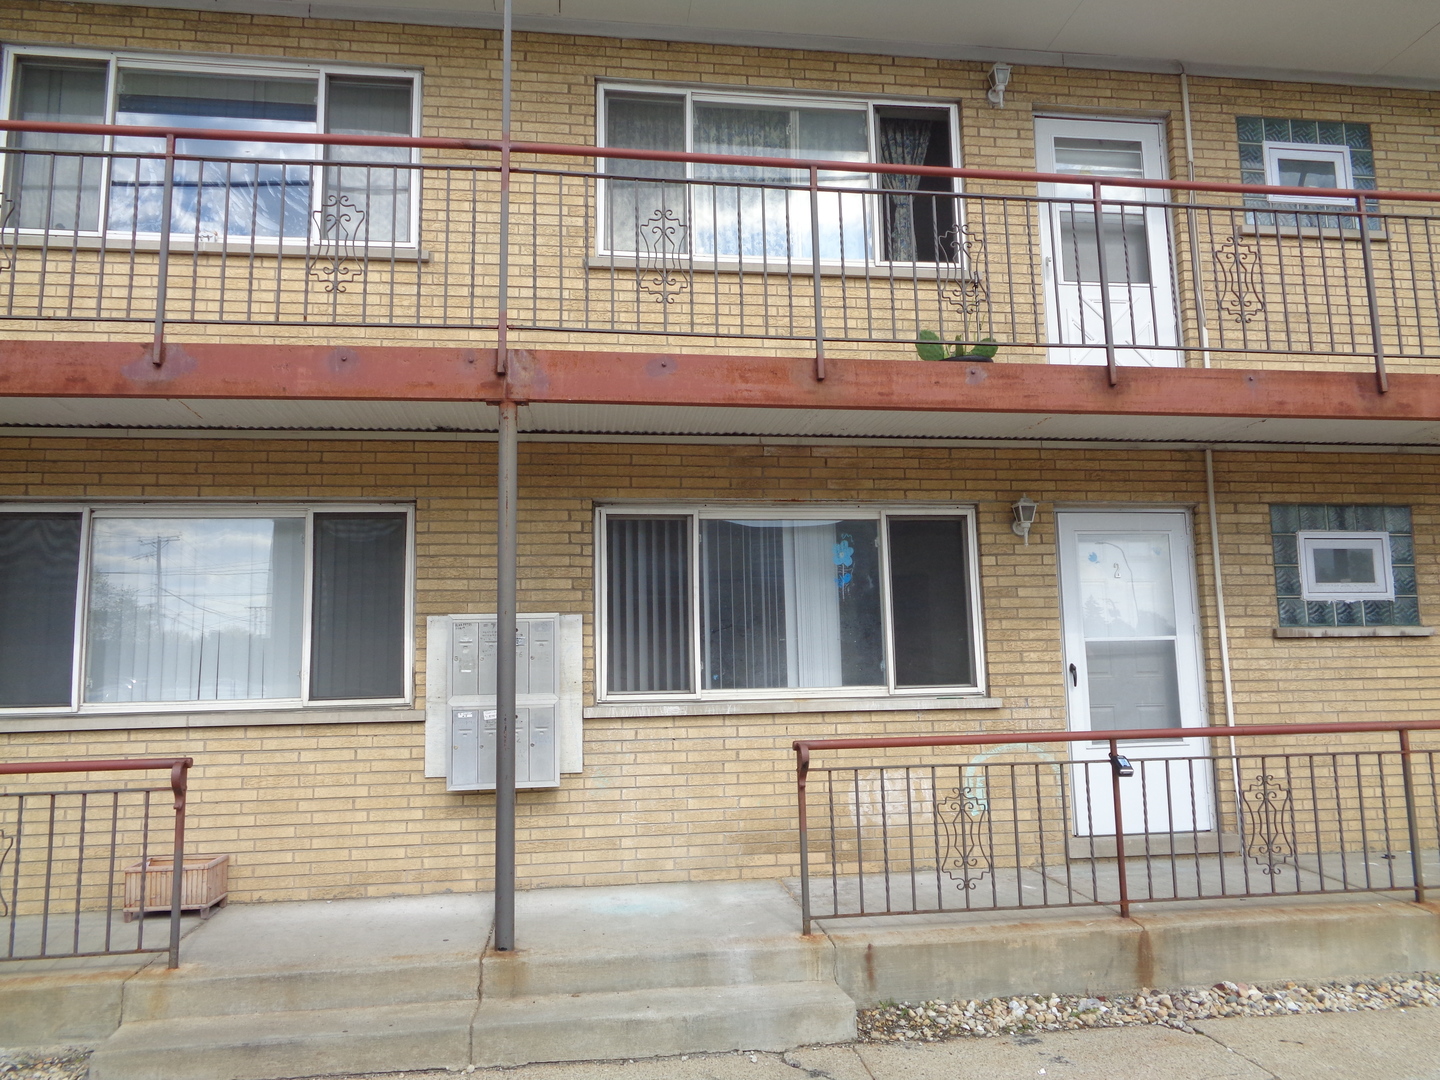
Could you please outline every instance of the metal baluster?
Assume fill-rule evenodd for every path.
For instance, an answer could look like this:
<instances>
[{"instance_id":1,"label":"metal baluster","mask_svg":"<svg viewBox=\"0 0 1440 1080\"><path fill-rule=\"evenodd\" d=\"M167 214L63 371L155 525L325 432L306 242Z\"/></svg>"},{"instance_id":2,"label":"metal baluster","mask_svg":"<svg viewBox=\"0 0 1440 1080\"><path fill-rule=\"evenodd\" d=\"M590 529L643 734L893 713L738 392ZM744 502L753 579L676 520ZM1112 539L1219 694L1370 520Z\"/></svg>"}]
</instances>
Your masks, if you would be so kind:
<instances>
[{"instance_id":1,"label":"metal baluster","mask_svg":"<svg viewBox=\"0 0 1440 1080\"><path fill-rule=\"evenodd\" d=\"M1119 894L1119 910L1122 918L1128 918L1130 905L1128 889L1124 839L1123 813L1121 803L1120 776L1118 764L1118 740L1108 739L1111 764L1112 792ZM1098 210L1098 197L1099 187L1097 183L1096 188ZM1109 320L1107 316L1107 343L1108 337Z\"/></svg>"},{"instance_id":2,"label":"metal baluster","mask_svg":"<svg viewBox=\"0 0 1440 1080\"><path fill-rule=\"evenodd\" d=\"M157 276L152 363L155 367L163 366L168 282L168 271L175 161L175 138L173 134L166 136L162 190L162 199L157 269Z\"/></svg>"},{"instance_id":3,"label":"metal baluster","mask_svg":"<svg viewBox=\"0 0 1440 1080\"><path fill-rule=\"evenodd\" d=\"M1114 336L1113 316L1109 301L1109 279L1104 238L1103 217L1102 184L1096 180L1092 185L1094 217L1097 246L1097 273L1099 280L1100 304L1106 351L1109 385L1115 386L1118 380L1116 352ZM1122 902L1122 914L1128 910L1128 903ZM1116 782L1118 792L1118 776Z\"/></svg>"},{"instance_id":4,"label":"metal baluster","mask_svg":"<svg viewBox=\"0 0 1440 1080\"><path fill-rule=\"evenodd\" d=\"M1368 312L1371 330L1377 388L1381 394L1388 392L1388 377L1386 369L1384 346L1382 339L1369 224L1369 214L1365 197L1357 196L1356 201L1359 216L1358 221Z\"/></svg>"},{"instance_id":5,"label":"metal baluster","mask_svg":"<svg viewBox=\"0 0 1440 1080\"><path fill-rule=\"evenodd\" d=\"M811 165L809 170L810 176L810 229L811 233L815 351L815 379L822 382L826 376L825 343L822 309L822 288L818 210L818 166Z\"/></svg>"},{"instance_id":6,"label":"metal baluster","mask_svg":"<svg viewBox=\"0 0 1440 1080\"><path fill-rule=\"evenodd\" d=\"M1409 729L1400 729L1399 738L1406 809L1407 826L1410 849L1415 901L1424 904L1426 896L1426 891L1423 874L1417 811L1412 772L1410 736Z\"/></svg>"}]
</instances>

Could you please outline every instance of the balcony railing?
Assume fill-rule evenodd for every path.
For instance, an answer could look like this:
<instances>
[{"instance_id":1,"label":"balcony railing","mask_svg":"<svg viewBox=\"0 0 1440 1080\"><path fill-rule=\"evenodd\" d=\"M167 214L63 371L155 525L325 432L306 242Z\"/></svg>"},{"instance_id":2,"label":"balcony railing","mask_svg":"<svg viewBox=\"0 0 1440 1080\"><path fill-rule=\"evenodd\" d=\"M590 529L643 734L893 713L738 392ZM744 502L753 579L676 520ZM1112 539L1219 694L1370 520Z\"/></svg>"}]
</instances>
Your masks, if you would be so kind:
<instances>
[{"instance_id":1,"label":"balcony railing","mask_svg":"<svg viewBox=\"0 0 1440 1080\"><path fill-rule=\"evenodd\" d=\"M1373 368L1383 391L1388 363L1424 371L1440 360L1440 195L1414 192L1341 191L719 155L515 143L503 185L501 143L483 140L252 133L7 121L0 217L0 318L152 326L158 343L177 327L349 328L365 334L420 330L439 341L503 335L509 348L590 342L651 347L658 342L815 354L822 378L825 355L915 357L915 346L964 359L1107 364L1113 381L1122 365L1226 364ZM295 143L297 157L213 157L177 151L178 139L188 148L220 140L272 154ZM365 146L409 149L426 160L369 164L349 159ZM113 150L120 135L155 139L154 153ZM350 147L343 162L324 157L333 144Z\"/></svg>"},{"instance_id":2,"label":"balcony railing","mask_svg":"<svg viewBox=\"0 0 1440 1080\"><path fill-rule=\"evenodd\" d=\"M0 762L0 896L0 961L167 952L169 968L178 966L184 873L173 870L184 866L186 805L191 758ZM123 783L120 774L149 772L168 770L168 782L161 787ZM168 914L167 933L147 933L147 912ZM64 774L87 774L86 780L53 787L41 779ZM114 774L106 782L87 779L97 774Z\"/></svg>"},{"instance_id":3,"label":"balcony railing","mask_svg":"<svg viewBox=\"0 0 1440 1080\"><path fill-rule=\"evenodd\" d=\"M1186 747L1176 730L1014 733L796 741L803 932L817 919L1113 906L1125 917L1136 903L1400 893L1424 903L1427 888L1440 884L1440 748L1413 740L1440 731L1440 721L1268 725L1184 729L1185 737L1212 740L1213 753Z\"/></svg>"}]
</instances>

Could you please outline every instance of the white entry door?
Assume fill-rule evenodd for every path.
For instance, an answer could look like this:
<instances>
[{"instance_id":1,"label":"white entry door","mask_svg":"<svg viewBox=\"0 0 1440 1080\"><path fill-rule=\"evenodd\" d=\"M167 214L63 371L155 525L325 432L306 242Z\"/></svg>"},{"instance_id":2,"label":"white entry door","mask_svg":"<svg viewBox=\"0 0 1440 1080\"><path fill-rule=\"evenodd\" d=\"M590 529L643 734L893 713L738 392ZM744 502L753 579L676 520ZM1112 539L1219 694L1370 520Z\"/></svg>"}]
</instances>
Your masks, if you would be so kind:
<instances>
[{"instance_id":1,"label":"white entry door","mask_svg":"<svg viewBox=\"0 0 1440 1080\"><path fill-rule=\"evenodd\" d=\"M1189 517L1180 511L1063 512L1057 513L1065 670L1070 729L1094 732L1100 741L1116 730L1174 728L1175 739L1121 741L1117 750L1133 764L1134 774L1119 780L1125 834L1207 831L1213 827L1212 778L1206 738L1184 737L1183 730L1205 724ZM1112 777L1108 741L1072 742L1072 813L1076 835L1115 835Z\"/></svg>"},{"instance_id":2,"label":"white entry door","mask_svg":"<svg viewBox=\"0 0 1440 1080\"><path fill-rule=\"evenodd\" d=\"M1178 344L1169 223L1163 190L1106 186L1100 232L1103 237L1107 286L1102 290L1093 188L1087 184L1041 184L1040 195L1061 201L1040 203L1043 266L1050 362L1104 365L1107 308L1119 365L1180 366L1181 360ZM1036 123L1038 171L1114 180L1164 178L1163 127L1159 122L1037 118Z\"/></svg>"}]
</instances>

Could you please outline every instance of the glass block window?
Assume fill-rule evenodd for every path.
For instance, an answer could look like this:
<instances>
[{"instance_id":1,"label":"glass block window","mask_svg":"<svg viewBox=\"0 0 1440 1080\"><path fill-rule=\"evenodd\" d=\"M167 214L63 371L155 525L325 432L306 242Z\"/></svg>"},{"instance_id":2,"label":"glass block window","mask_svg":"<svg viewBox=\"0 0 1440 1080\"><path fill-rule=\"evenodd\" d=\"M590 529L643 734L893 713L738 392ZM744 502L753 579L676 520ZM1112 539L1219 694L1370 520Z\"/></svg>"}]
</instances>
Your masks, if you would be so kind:
<instances>
[{"instance_id":1,"label":"glass block window","mask_svg":"<svg viewBox=\"0 0 1440 1080\"><path fill-rule=\"evenodd\" d=\"M1293 148L1314 147L1318 150L1344 149L1348 154L1348 183L1358 190L1375 190L1377 185L1369 124L1335 121L1316 121L1237 116L1237 130L1242 183L1275 185L1280 181L1267 166L1267 148L1283 145ZM1357 218L1335 213L1333 206L1288 202L1281 204L1264 195L1247 195L1244 201L1247 207L1263 208L1267 211L1247 214L1247 224L1263 226L1358 229ZM1378 221L1372 223L1372 229L1381 228Z\"/></svg>"},{"instance_id":2,"label":"glass block window","mask_svg":"<svg viewBox=\"0 0 1440 1080\"><path fill-rule=\"evenodd\" d=\"M1367 505L1272 505L1270 509L1279 625L1297 627L1420 625L1417 591L1410 507ZM1315 532L1383 534L1388 536L1394 600L1304 600L1300 545L1296 534Z\"/></svg>"}]
</instances>

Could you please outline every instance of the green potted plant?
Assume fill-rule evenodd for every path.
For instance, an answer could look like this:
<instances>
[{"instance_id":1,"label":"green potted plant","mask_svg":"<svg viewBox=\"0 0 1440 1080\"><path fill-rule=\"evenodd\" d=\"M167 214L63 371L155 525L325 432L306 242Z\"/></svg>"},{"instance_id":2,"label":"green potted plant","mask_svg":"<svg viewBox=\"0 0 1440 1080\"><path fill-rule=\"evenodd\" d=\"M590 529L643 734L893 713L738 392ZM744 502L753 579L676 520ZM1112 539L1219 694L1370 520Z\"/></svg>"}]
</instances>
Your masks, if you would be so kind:
<instances>
[{"instance_id":1,"label":"green potted plant","mask_svg":"<svg viewBox=\"0 0 1440 1080\"><path fill-rule=\"evenodd\" d=\"M922 330L919 335L920 340L916 344L916 351L922 360L933 361L953 360L979 362L991 362L998 351L998 345L992 337L985 337L967 351L962 336L957 335L955 345L951 346L944 342L936 332L929 330Z\"/></svg>"}]
</instances>

